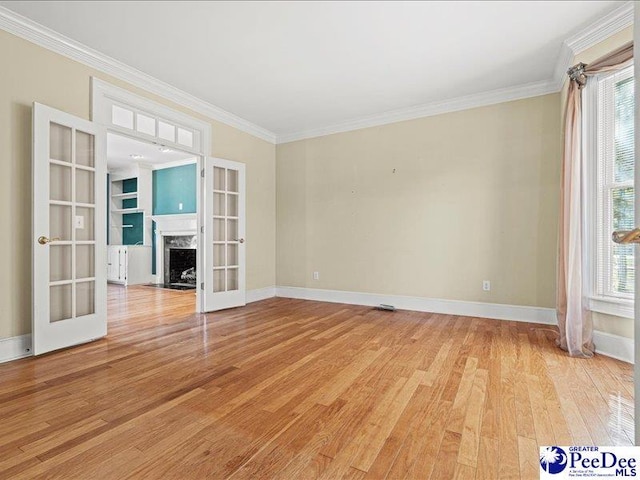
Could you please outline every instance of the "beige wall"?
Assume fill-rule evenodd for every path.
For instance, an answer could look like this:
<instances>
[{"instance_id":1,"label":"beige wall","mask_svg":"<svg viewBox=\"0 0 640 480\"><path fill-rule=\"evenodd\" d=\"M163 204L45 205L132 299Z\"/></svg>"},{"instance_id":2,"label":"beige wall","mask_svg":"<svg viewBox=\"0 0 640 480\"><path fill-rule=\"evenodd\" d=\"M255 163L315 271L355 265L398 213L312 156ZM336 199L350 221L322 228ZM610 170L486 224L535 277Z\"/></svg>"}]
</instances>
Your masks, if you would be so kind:
<instances>
[{"instance_id":1,"label":"beige wall","mask_svg":"<svg viewBox=\"0 0 640 480\"><path fill-rule=\"evenodd\" d=\"M560 140L559 93L284 144L277 147L277 285L548 307L555 307L555 269L560 168ZM482 292L482 280L492 281L492 291ZM312 280L313 271L320 271L320 281Z\"/></svg>"},{"instance_id":2,"label":"beige wall","mask_svg":"<svg viewBox=\"0 0 640 480\"><path fill-rule=\"evenodd\" d=\"M213 150L211 155L247 163L247 289L254 289L275 285L275 146L267 142L187 110L71 60L0 30L0 57L4 66L0 78L0 157L3 173L0 177L0 223L4 231L0 245L0 263L2 270L0 277L0 339L28 333L31 327L30 299L31 293L31 166L31 104L36 101L87 119L90 112L90 76L97 77L210 122L213 133Z\"/></svg>"}]
</instances>

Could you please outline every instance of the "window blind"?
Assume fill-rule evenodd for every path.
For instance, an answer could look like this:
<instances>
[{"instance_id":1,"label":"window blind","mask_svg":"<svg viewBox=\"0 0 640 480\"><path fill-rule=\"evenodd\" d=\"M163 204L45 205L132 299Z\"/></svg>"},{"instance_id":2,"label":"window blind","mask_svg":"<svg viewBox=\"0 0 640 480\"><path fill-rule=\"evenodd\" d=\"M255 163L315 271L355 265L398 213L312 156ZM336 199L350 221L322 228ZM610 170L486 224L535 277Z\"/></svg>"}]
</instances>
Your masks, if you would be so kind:
<instances>
[{"instance_id":1,"label":"window blind","mask_svg":"<svg viewBox=\"0 0 640 480\"><path fill-rule=\"evenodd\" d=\"M634 219L634 87L633 68L631 67L620 72L600 79L598 85L597 128L598 132L597 199L597 290L599 295L627 298L633 298L635 270L633 245L616 245L611 240L611 233L615 230L632 230L635 224Z\"/></svg>"}]
</instances>

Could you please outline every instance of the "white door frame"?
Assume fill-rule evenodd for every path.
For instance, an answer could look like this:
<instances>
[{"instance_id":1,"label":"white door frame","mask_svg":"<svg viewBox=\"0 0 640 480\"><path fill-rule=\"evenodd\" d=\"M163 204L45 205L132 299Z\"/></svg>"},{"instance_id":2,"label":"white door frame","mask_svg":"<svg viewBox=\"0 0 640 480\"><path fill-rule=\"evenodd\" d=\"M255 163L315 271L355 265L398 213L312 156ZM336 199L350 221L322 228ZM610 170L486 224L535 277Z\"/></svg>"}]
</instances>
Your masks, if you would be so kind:
<instances>
[{"instance_id":1,"label":"white door frame","mask_svg":"<svg viewBox=\"0 0 640 480\"><path fill-rule=\"evenodd\" d=\"M203 225L202 173L204 169L204 158L212 152L212 138L211 125L196 118L108 83L95 77L91 77L91 117L93 121L106 127L107 131L141 140L150 143L171 147L194 154L197 158L197 169L199 177L196 185L197 243L197 272L196 313L204 311L202 288L204 281L204 257L201 246L203 239ZM194 142L191 148L176 141L172 142L158 136L146 134L138 131L136 127L137 117L140 113L186 129L193 133ZM115 104L131 111L134 119L131 128L126 128L113 123L112 109ZM96 158L96 162L102 162L106 169L106 158Z\"/></svg>"}]
</instances>

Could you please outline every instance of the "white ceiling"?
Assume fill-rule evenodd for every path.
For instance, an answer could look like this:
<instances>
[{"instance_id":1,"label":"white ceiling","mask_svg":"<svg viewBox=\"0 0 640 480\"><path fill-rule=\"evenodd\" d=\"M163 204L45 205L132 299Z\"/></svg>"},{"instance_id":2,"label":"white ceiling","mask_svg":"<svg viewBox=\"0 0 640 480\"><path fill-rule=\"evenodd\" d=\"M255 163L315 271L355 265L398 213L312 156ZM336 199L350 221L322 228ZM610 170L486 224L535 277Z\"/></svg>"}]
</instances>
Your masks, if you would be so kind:
<instances>
[{"instance_id":1,"label":"white ceiling","mask_svg":"<svg viewBox=\"0 0 640 480\"><path fill-rule=\"evenodd\" d=\"M154 167L171 162L177 162L185 160L195 159L193 154L178 151L162 152L159 145L144 142L127 137L109 133L107 135L107 166L110 171L130 167L132 164L139 163L150 165ZM142 158L136 159L132 158L131 155L142 155Z\"/></svg>"},{"instance_id":2,"label":"white ceiling","mask_svg":"<svg viewBox=\"0 0 640 480\"><path fill-rule=\"evenodd\" d=\"M563 41L624 3L616 1L537 1L353 2L144 2L53 1L45 2L0 2L3 6L281 136L328 127L359 118L468 95L552 79Z\"/></svg>"}]
</instances>

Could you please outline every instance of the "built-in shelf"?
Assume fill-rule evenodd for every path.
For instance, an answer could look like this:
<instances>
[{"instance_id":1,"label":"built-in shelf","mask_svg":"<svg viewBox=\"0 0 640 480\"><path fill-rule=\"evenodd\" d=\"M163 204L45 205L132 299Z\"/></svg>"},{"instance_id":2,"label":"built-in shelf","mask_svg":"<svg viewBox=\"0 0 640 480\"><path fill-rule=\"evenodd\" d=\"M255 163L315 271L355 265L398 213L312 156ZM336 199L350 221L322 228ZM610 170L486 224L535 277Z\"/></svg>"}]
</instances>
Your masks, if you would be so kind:
<instances>
[{"instance_id":1,"label":"built-in shelf","mask_svg":"<svg viewBox=\"0 0 640 480\"><path fill-rule=\"evenodd\" d=\"M133 213L139 213L144 211L143 209L139 208L126 208L124 209L112 209L112 213L124 214Z\"/></svg>"},{"instance_id":2,"label":"built-in shelf","mask_svg":"<svg viewBox=\"0 0 640 480\"><path fill-rule=\"evenodd\" d=\"M148 166L135 163L128 167L115 170L110 172L109 191L109 244L114 245L140 243L151 246L152 232L152 223L148 216L152 211L152 170ZM127 214L135 214L127 219Z\"/></svg>"},{"instance_id":3,"label":"built-in shelf","mask_svg":"<svg viewBox=\"0 0 640 480\"><path fill-rule=\"evenodd\" d=\"M112 198L122 199L121 200L137 198L138 194L137 192L133 192L129 193L111 194Z\"/></svg>"}]
</instances>

